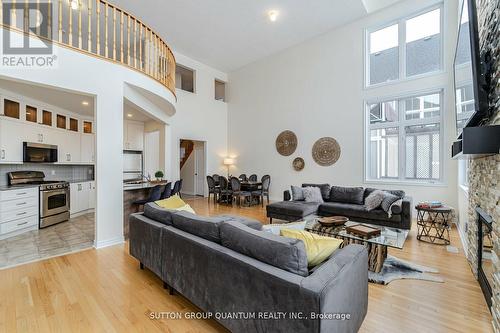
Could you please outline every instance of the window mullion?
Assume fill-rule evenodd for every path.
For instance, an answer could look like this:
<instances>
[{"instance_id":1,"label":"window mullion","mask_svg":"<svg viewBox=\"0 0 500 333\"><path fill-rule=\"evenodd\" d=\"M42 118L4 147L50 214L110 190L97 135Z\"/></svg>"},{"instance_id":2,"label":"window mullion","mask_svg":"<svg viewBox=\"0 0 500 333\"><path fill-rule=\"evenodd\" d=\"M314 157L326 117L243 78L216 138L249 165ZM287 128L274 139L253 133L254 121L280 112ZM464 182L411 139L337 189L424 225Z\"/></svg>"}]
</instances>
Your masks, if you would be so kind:
<instances>
[{"instance_id":1,"label":"window mullion","mask_svg":"<svg viewBox=\"0 0 500 333\"><path fill-rule=\"evenodd\" d=\"M406 163L405 158L405 152L404 145L405 141L404 124L404 104L403 106L404 100L400 98L397 102L399 121L399 129L398 127L399 135L398 159L399 169L399 179L402 180L404 179Z\"/></svg>"},{"instance_id":2,"label":"window mullion","mask_svg":"<svg viewBox=\"0 0 500 333\"><path fill-rule=\"evenodd\" d=\"M398 24L399 26L398 32L399 31L398 37L399 51L398 55L399 57L399 79L405 79L406 77L406 50L405 43L406 37L405 39L406 31L406 21L404 20L400 20Z\"/></svg>"}]
</instances>

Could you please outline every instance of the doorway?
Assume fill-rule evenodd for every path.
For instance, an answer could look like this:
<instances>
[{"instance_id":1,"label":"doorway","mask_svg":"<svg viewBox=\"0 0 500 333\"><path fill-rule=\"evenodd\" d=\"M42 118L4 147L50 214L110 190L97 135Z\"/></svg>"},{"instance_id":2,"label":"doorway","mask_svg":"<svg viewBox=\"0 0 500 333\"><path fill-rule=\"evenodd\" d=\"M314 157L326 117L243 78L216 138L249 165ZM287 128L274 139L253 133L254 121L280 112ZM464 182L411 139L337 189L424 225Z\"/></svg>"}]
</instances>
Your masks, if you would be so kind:
<instances>
[{"instance_id":1,"label":"doorway","mask_svg":"<svg viewBox=\"0 0 500 333\"><path fill-rule=\"evenodd\" d=\"M183 179L183 184L181 193L186 195L201 196L205 196L206 160L206 142L193 140L181 139L180 142L180 178Z\"/></svg>"}]
</instances>

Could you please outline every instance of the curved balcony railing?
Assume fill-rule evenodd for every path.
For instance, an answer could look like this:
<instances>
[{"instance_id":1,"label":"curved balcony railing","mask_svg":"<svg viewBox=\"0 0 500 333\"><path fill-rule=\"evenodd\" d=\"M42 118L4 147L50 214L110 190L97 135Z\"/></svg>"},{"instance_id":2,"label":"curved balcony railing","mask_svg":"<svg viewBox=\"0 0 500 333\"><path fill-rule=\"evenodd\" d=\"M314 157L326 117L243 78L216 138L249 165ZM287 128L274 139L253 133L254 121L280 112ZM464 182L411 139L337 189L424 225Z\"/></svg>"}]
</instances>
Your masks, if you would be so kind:
<instances>
[{"instance_id":1,"label":"curved balcony railing","mask_svg":"<svg viewBox=\"0 0 500 333\"><path fill-rule=\"evenodd\" d=\"M123 10L103 0L0 0L1 9L0 14L2 26L29 34L33 34L40 38L135 69L153 78L164 85L175 95L175 58L169 46L149 27L142 22Z\"/></svg>"}]
</instances>

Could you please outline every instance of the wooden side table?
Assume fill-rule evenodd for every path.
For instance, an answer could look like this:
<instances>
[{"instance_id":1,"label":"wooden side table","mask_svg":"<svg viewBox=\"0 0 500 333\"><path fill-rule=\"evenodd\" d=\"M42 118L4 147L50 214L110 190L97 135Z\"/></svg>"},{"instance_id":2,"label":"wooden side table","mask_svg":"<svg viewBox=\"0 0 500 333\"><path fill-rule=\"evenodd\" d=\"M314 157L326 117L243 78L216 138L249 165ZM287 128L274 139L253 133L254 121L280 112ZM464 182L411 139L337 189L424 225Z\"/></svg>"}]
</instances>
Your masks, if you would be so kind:
<instances>
[{"instance_id":1,"label":"wooden side table","mask_svg":"<svg viewBox=\"0 0 500 333\"><path fill-rule=\"evenodd\" d=\"M416 205L417 215L417 240L440 245L450 245L450 238L449 231L451 227L453 208L447 206L443 206L435 208L424 208Z\"/></svg>"}]
</instances>

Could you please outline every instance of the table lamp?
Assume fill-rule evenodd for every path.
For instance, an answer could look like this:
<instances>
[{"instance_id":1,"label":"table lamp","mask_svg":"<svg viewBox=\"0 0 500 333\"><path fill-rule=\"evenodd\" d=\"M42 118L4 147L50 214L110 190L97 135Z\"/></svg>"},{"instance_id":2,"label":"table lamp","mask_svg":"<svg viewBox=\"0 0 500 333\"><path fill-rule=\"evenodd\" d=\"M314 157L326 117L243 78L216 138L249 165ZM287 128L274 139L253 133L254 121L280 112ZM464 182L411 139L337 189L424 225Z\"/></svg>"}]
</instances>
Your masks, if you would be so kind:
<instances>
[{"instance_id":1,"label":"table lamp","mask_svg":"<svg viewBox=\"0 0 500 333\"><path fill-rule=\"evenodd\" d=\"M223 164L226 166L227 166L227 174L229 180L229 172L230 166L234 164L234 159L230 158L224 158Z\"/></svg>"}]
</instances>

